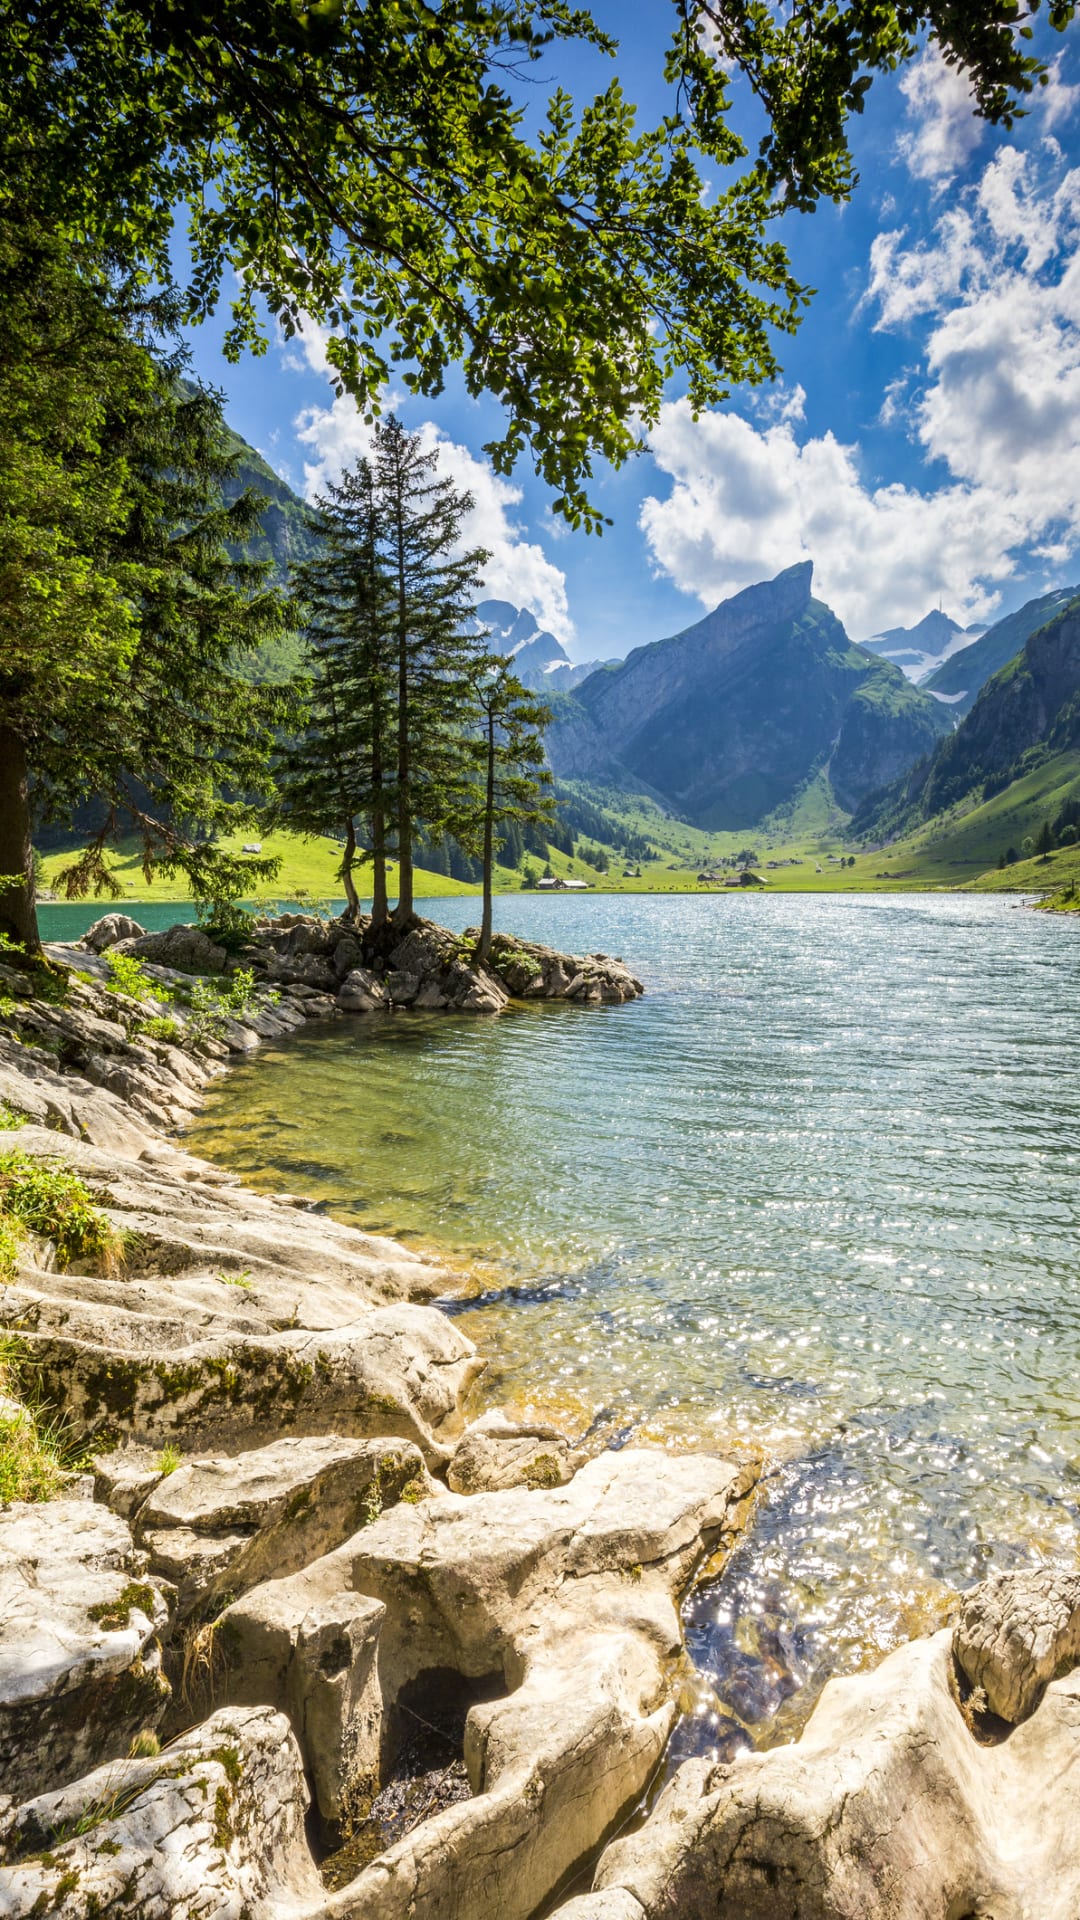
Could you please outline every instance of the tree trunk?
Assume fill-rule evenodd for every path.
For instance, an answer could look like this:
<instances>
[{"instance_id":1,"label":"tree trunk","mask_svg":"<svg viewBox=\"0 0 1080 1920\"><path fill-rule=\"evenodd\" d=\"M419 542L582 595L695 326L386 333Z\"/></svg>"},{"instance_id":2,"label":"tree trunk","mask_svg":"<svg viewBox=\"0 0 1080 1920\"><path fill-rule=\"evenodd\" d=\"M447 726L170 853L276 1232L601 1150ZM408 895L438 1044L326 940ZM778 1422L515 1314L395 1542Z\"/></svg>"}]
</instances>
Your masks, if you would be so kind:
<instances>
[{"instance_id":1,"label":"tree trunk","mask_svg":"<svg viewBox=\"0 0 1080 1920\"><path fill-rule=\"evenodd\" d=\"M483 855L483 892L481 932L475 958L478 963L485 964L489 955L492 933L492 885L493 863L494 788L495 748L495 721L493 713L489 711L487 729L487 757Z\"/></svg>"},{"instance_id":2,"label":"tree trunk","mask_svg":"<svg viewBox=\"0 0 1080 1920\"><path fill-rule=\"evenodd\" d=\"M398 738L397 744L399 889L394 918L396 926L405 927L413 918L413 867L412 844L409 688L407 605L404 566L404 534L399 515L398 522Z\"/></svg>"},{"instance_id":3,"label":"tree trunk","mask_svg":"<svg viewBox=\"0 0 1080 1920\"><path fill-rule=\"evenodd\" d=\"M375 799L372 809L372 862L373 866L371 931L376 932L386 925L388 918L388 908L386 870L386 814L380 797L383 790L383 744L381 703L377 697L373 709L372 744L372 789Z\"/></svg>"},{"instance_id":4,"label":"tree trunk","mask_svg":"<svg viewBox=\"0 0 1080 1920\"><path fill-rule=\"evenodd\" d=\"M356 839L354 822L350 816L346 823L345 849L341 867L341 873L349 914L355 922L359 916L360 902L352 877L356 851Z\"/></svg>"},{"instance_id":5,"label":"tree trunk","mask_svg":"<svg viewBox=\"0 0 1080 1920\"><path fill-rule=\"evenodd\" d=\"M4 726L0 728L0 931L33 955L40 954L41 946L36 913L36 893L34 881L28 770L24 742L12 728ZM5 879L15 884L2 885Z\"/></svg>"}]
</instances>

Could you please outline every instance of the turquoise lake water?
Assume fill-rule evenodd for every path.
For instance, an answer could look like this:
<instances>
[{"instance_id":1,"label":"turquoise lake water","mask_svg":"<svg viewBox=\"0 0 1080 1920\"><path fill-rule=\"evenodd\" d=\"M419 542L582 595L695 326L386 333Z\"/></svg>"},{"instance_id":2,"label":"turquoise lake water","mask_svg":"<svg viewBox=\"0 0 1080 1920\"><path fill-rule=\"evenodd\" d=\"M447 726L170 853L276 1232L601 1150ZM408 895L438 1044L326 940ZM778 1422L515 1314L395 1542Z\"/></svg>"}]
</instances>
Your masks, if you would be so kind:
<instances>
[{"instance_id":1,"label":"turquoise lake water","mask_svg":"<svg viewBox=\"0 0 1080 1920\"><path fill-rule=\"evenodd\" d=\"M724 1575L688 1603L686 1628L697 1675L676 1753L791 1738L829 1673L856 1665L938 1618L949 1592L996 1566L1050 1557L1075 1565L1080 1534L1080 1075L1080 925L990 898L939 895L500 899L496 922L572 950L621 954L647 983L646 998L624 1008L530 1007L493 1021L414 1016L332 1023L268 1048L213 1089L190 1144L262 1183L316 1194L335 1213L448 1254L469 1277L473 1297L450 1304L491 1362L481 1390L487 1400L551 1409L573 1430L619 1446L632 1439L764 1454L768 1495ZM458 930L476 920L476 901L432 902L433 915Z\"/></svg>"}]
</instances>

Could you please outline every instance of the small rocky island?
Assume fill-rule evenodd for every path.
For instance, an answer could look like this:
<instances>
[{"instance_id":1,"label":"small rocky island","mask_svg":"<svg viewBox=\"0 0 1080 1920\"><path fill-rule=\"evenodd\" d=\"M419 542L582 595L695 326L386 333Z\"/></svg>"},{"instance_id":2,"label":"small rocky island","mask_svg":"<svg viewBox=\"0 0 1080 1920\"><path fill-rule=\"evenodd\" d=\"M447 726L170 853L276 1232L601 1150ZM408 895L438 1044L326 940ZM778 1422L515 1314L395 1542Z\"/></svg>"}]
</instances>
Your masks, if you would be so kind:
<instances>
[{"instance_id":1,"label":"small rocky island","mask_svg":"<svg viewBox=\"0 0 1080 1920\"><path fill-rule=\"evenodd\" d=\"M379 955L359 927L283 916L232 955L190 927L149 935L113 914L42 970L0 966L0 1219L16 1223L0 1246L0 1439L29 1456L59 1419L67 1459L38 1494L0 1503L0 1916L90 1920L532 1920L973 1920L1072 1920L1080 1902L1075 1779L1080 1705L1080 1577L1049 1572L999 1575L957 1601L952 1625L892 1653L875 1671L831 1682L799 1742L725 1763L686 1761L644 1819L642 1800L662 1763L686 1663L678 1604L703 1566L715 1577L752 1514L761 1464L709 1454L584 1450L555 1428L469 1411L483 1359L436 1302L450 1279L435 1263L317 1213L301 1195L262 1196L184 1150L175 1135L227 1060L310 1020L409 1009L493 1013L534 998L617 1003L642 989L619 960L569 957L499 936L484 970L470 966L470 942L421 923Z\"/></svg>"}]
</instances>

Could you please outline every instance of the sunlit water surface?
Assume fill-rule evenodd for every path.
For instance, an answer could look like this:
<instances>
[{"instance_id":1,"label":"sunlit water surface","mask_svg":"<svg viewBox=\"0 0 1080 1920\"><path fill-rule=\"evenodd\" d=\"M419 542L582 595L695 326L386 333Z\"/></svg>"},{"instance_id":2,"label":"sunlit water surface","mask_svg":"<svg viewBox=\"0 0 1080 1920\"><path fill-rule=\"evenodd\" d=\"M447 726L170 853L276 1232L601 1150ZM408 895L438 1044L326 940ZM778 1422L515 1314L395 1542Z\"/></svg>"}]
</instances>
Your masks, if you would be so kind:
<instances>
[{"instance_id":1,"label":"sunlit water surface","mask_svg":"<svg viewBox=\"0 0 1080 1920\"><path fill-rule=\"evenodd\" d=\"M770 1469L765 1502L723 1576L687 1604L687 1636L698 1678L675 1755L792 1738L829 1673L854 1667L937 1618L948 1592L998 1565L1077 1557L1080 1484L1080 1296L1078 1258L1080 927L990 898L898 896L503 899L497 921L568 949L622 954L646 980L647 997L625 1008L529 1007L497 1021L410 1015L335 1023L268 1048L213 1089L191 1145L263 1184L316 1194L334 1213L453 1257L475 1295L451 1308L491 1361L481 1391L488 1400L554 1410L572 1429L619 1446L632 1438L764 1453ZM475 901L438 901L437 917L459 930L475 918Z\"/></svg>"}]
</instances>

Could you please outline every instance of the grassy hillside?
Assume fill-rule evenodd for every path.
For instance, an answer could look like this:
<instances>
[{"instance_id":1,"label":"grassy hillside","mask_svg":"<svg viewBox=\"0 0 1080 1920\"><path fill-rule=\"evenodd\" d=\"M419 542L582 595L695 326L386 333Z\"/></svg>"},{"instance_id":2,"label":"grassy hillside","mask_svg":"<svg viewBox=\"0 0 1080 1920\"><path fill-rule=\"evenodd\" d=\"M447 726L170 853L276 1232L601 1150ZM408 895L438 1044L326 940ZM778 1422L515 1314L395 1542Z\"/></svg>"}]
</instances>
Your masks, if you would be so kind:
<instances>
[{"instance_id":1,"label":"grassy hillside","mask_svg":"<svg viewBox=\"0 0 1080 1920\"><path fill-rule=\"evenodd\" d=\"M999 871L997 860L1009 845L1017 848L1070 799L1080 798L1080 750L1055 755L993 798L974 807L958 808L886 847L859 848L844 835L848 817L838 808L824 772L815 776L792 806L757 829L711 833L670 815L649 798L598 785L575 782L574 791L651 846L651 856L637 863L610 847L608 873L600 873L578 853L571 857L551 847L547 862L555 876L586 880L595 892L670 894L705 892L697 876L748 849L754 853L767 890L782 893L970 888L1030 893L1052 891L1080 881L1080 847L1057 850L1046 862L1028 858ZM252 890L252 899L341 899L336 842L282 833L263 838L264 852L283 856L279 880ZM133 842L112 858L126 901L186 899L183 881L145 883ZM477 894L480 889L419 869L416 888L419 895ZM498 867L495 889L502 893L521 891L522 871ZM53 852L44 861L46 887L73 855ZM525 861L537 875L545 864L533 853ZM241 850L240 838L227 843L231 852ZM396 885L396 870L390 868L391 895ZM799 865L768 865L795 860Z\"/></svg>"},{"instance_id":2,"label":"grassy hillside","mask_svg":"<svg viewBox=\"0 0 1080 1920\"><path fill-rule=\"evenodd\" d=\"M323 838L309 839L288 832L265 835L261 843L264 856L281 855L282 866L277 880L253 884L249 899L265 901L309 895L314 900L341 899L343 886L335 874L341 856L337 843ZM156 877L148 884L144 878L137 844L133 840L109 854L109 863L125 899L132 901L177 901L190 899L190 889L181 876L171 879ZM415 873L417 895L471 894L480 890L418 868ZM48 854L44 860L44 886L54 888L58 873L73 862L71 851ZM222 840L222 845L228 852L241 853L245 835ZM391 895L397 890L397 871L392 865L388 877ZM358 873L357 888L363 894L364 878Z\"/></svg>"}]
</instances>

